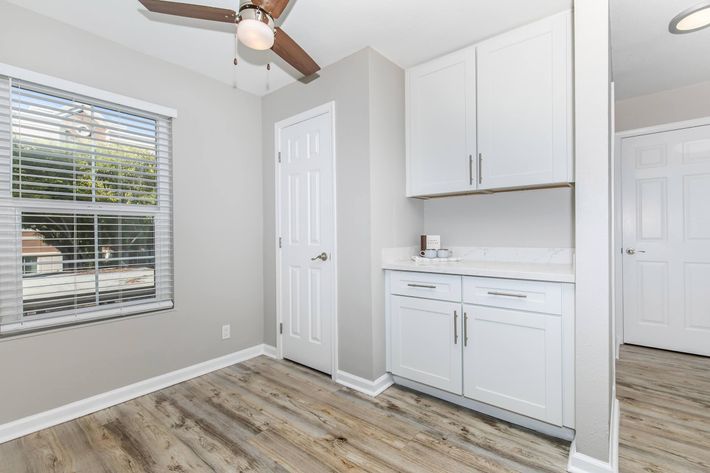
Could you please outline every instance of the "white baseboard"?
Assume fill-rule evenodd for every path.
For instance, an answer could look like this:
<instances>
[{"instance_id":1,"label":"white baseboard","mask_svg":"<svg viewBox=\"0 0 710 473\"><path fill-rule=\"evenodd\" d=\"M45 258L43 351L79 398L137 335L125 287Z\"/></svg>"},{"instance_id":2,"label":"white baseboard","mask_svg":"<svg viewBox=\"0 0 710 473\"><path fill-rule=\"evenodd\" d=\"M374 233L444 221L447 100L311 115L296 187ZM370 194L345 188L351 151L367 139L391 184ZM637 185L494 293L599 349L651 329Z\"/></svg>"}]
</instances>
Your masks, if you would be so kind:
<instances>
[{"instance_id":1,"label":"white baseboard","mask_svg":"<svg viewBox=\"0 0 710 473\"><path fill-rule=\"evenodd\" d=\"M264 348L263 355L274 359L278 358L277 348L273 346L265 344L263 346Z\"/></svg>"},{"instance_id":2,"label":"white baseboard","mask_svg":"<svg viewBox=\"0 0 710 473\"><path fill-rule=\"evenodd\" d=\"M567 470L569 473L618 473L618 455L620 410L619 402L614 395L614 400L612 404L612 408L610 429L609 462L604 462L597 459L581 453L576 450L576 440L572 442Z\"/></svg>"},{"instance_id":3,"label":"white baseboard","mask_svg":"<svg viewBox=\"0 0 710 473\"><path fill-rule=\"evenodd\" d=\"M346 372L339 370L336 373L335 381L340 384L373 397L379 395L393 384L393 380L391 375L387 373L383 375L374 381L368 380Z\"/></svg>"},{"instance_id":4,"label":"white baseboard","mask_svg":"<svg viewBox=\"0 0 710 473\"><path fill-rule=\"evenodd\" d=\"M249 348L227 355L151 378L142 381L49 410L0 425L0 444L98 411L191 379L250 359L262 355L270 356L272 348L264 344L260 344Z\"/></svg>"}]
</instances>

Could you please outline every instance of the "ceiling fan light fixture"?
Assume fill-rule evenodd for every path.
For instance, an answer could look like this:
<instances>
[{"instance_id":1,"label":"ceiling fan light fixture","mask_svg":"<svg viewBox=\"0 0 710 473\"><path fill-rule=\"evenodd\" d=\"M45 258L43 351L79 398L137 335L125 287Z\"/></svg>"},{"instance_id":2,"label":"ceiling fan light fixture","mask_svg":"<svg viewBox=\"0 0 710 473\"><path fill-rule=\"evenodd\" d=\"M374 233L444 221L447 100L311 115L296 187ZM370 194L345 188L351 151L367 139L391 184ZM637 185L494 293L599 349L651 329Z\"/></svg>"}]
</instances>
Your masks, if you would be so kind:
<instances>
[{"instance_id":1,"label":"ceiling fan light fixture","mask_svg":"<svg viewBox=\"0 0 710 473\"><path fill-rule=\"evenodd\" d=\"M687 9L680 13L671 20L669 27L669 31L674 34L684 34L694 32L707 27L710 26L710 2L707 1Z\"/></svg>"},{"instance_id":2,"label":"ceiling fan light fixture","mask_svg":"<svg viewBox=\"0 0 710 473\"><path fill-rule=\"evenodd\" d=\"M237 35L240 41L246 46L256 50L265 50L269 49L273 46L275 38L273 18L265 11L253 4L247 3L240 8L237 23Z\"/></svg>"}]
</instances>

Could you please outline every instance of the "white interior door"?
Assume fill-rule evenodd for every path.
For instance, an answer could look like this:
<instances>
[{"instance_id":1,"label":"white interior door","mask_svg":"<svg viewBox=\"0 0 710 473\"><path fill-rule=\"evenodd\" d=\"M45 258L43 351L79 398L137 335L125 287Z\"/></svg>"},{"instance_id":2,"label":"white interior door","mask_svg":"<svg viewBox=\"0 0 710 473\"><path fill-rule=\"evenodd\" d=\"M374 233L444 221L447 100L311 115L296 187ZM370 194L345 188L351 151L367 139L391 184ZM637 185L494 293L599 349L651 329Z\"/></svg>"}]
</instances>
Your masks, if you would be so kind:
<instances>
[{"instance_id":1,"label":"white interior door","mask_svg":"<svg viewBox=\"0 0 710 473\"><path fill-rule=\"evenodd\" d=\"M331 111L300 121L280 129L279 148L281 153L280 174L280 199L279 214L281 235L280 282L281 293L282 353L284 357L327 373L332 373L332 333L335 305L334 297L335 271L333 260L335 241L334 173Z\"/></svg>"},{"instance_id":2,"label":"white interior door","mask_svg":"<svg viewBox=\"0 0 710 473\"><path fill-rule=\"evenodd\" d=\"M623 277L624 285L624 342L710 356L710 125L690 128L622 139L621 145L624 252Z\"/></svg>"}]
</instances>

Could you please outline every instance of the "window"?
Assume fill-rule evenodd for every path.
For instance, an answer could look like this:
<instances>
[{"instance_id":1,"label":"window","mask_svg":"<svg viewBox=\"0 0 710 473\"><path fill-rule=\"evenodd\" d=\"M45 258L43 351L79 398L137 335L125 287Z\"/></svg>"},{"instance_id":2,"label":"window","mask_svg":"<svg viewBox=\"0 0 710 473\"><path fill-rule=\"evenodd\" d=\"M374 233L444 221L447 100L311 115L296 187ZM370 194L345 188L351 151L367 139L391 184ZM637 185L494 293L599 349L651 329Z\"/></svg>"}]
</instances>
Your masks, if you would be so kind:
<instances>
[{"instance_id":1,"label":"window","mask_svg":"<svg viewBox=\"0 0 710 473\"><path fill-rule=\"evenodd\" d=\"M0 76L0 283L0 333L152 311L173 307L171 182L171 121L169 117L10 77Z\"/></svg>"},{"instance_id":2,"label":"window","mask_svg":"<svg viewBox=\"0 0 710 473\"><path fill-rule=\"evenodd\" d=\"M38 269L38 256L26 256L22 256L23 271L23 275L36 274Z\"/></svg>"}]
</instances>

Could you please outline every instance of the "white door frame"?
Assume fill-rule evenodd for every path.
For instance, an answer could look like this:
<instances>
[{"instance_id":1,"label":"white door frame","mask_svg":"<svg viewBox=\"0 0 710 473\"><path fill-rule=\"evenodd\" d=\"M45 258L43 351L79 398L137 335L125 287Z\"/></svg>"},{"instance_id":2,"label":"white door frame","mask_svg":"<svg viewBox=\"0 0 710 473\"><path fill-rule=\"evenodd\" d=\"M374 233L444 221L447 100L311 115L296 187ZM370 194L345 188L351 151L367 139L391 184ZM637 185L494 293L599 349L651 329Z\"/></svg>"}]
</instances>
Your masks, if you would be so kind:
<instances>
[{"instance_id":1,"label":"white door frame","mask_svg":"<svg viewBox=\"0 0 710 473\"><path fill-rule=\"evenodd\" d=\"M615 134L613 161L614 189L615 193L614 206L615 224L613 235L613 252L623 252L623 236L622 213L623 206L622 195L622 175L621 171L622 165L621 147L623 139L640 136L697 127L710 125L710 116L700 118L622 131ZM616 330L616 356L618 360L620 345L624 343L624 310L623 263L625 258L617 258L615 271L619 277L615 279L613 291L615 295L614 301L616 316L615 324Z\"/></svg>"},{"instance_id":2,"label":"white door frame","mask_svg":"<svg viewBox=\"0 0 710 473\"><path fill-rule=\"evenodd\" d=\"M338 370L338 262L337 239L337 189L336 158L335 107L335 102L331 101L275 123L274 128L274 140L275 190L275 222L276 282L276 352L279 359L283 359L283 336L280 332L280 327L283 321L282 294L282 286L281 249L278 244L281 233L281 169L279 161L281 134L283 129L295 124L326 114L330 114L333 176L333 197L334 201L333 210L334 233L333 250L330 259L333 265L333 271L334 283L332 287L333 314L331 340L332 353L331 358L331 376L334 381Z\"/></svg>"}]
</instances>

